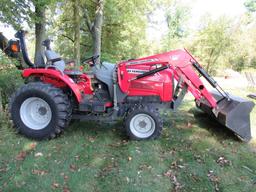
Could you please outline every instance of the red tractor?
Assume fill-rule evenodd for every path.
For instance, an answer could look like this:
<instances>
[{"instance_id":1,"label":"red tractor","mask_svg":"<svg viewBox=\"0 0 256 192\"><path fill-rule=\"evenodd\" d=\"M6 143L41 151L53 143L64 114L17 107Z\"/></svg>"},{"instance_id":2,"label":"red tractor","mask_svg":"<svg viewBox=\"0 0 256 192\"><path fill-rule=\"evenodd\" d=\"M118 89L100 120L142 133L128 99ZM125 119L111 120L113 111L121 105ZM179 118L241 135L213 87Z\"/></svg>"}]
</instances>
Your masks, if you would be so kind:
<instances>
[{"instance_id":1,"label":"red tractor","mask_svg":"<svg viewBox=\"0 0 256 192\"><path fill-rule=\"evenodd\" d=\"M248 142L251 138L250 123L250 112L254 106L253 102L240 98L232 96L224 91L217 83L200 65L187 50L177 50L144 58L122 61L115 65L105 62L98 64L95 63L99 56L93 56L87 59L87 63L91 66L91 73L83 73L77 70L69 70L65 68L66 63L58 54L51 50L49 40L43 43L46 48L44 55L46 62L34 64L30 61L27 54L23 31L18 31L16 35L18 43L16 42L20 47L24 60L30 67L23 70L22 75L26 81L26 84L19 88L13 95L10 100L10 110L11 118L18 132L28 137L36 139L44 139L53 138L62 133L69 124L72 119L102 121L108 122L123 118L126 132L129 137L136 140L154 139L160 136L163 126L163 121L160 115L159 110L163 108L171 110L176 110L181 103L185 95L189 91L194 96L197 107L208 113L222 124L231 130L243 140ZM199 75L203 76L217 91L213 93L209 92L199 77Z\"/></svg>"}]
</instances>

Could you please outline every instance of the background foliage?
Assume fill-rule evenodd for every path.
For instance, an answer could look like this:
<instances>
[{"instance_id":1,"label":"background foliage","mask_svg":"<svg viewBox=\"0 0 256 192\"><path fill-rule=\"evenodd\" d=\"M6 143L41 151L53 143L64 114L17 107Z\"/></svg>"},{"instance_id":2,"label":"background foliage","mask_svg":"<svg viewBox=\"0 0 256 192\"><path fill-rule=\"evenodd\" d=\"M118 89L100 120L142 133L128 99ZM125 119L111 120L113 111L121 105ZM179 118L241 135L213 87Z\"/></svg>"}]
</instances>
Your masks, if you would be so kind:
<instances>
[{"instance_id":1,"label":"background foliage","mask_svg":"<svg viewBox=\"0 0 256 192\"><path fill-rule=\"evenodd\" d=\"M107 60L111 62L138 57L179 48L187 47L199 58L207 70L212 74L216 74L224 68L230 68L239 71L250 68L256 68L256 49L255 22L256 0L245 0L244 5L247 11L240 18L224 17L213 19L210 15L206 15L202 18L199 29L194 30L189 27L188 21L191 16L190 7L182 1L174 0L137 0L126 1L124 0L104 0L104 14L101 39L102 41L102 46L101 50L102 60ZM82 60L92 54L93 46L93 40L87 25L87 14L92 19L96 16L97 8L97 1L85 0L46 0L42 1L34 0L19 1L14 1L4 1L3 5L0 9L0 15L1 21L10 25L17 29L24 27L34 30L34 24L40 22L40 17L37 16L35 8L46 8L46 26L47 36L54 40L54 47L64 58L71 59L76 59L76 49L80 50ZM159 31L162 30L161 37L151 39L147 36L154 36L148 30L150 26ZM80 47L75 46L77 31L74 30L77 25L80 27L79 36ZM162 23L159 23L154 15L158 12L163 14ZM79 5L79 9L74 12L75 3ZM73 21L76 15L78 19L78 23ZM30 30L30 35L33 36L34 32ZM33 52L32 48L29 52Z\"/></svg>"}]
</instances>

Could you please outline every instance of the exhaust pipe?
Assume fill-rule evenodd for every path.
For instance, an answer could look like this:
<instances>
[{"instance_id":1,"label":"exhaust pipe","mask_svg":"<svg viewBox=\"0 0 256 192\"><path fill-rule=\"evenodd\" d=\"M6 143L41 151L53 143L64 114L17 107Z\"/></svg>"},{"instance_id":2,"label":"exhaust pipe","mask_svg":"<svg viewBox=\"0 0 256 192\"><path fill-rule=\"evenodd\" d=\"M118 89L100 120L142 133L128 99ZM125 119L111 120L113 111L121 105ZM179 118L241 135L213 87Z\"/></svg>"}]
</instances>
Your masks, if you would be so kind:
<instances>
[{"instance_id":1,"label":"exhaust pipe","mask_svg":"<svg viewBox=\"0 0 256 192\"><path fill-rule=\"evenodd\" d=\"M251 137L250 116L250 114L255 104L253 102L240 97L234 96L229 94L229 98L223 97L223 95L217 92L211 92L211 93L217 101L219 101L216 108L212 109L206 100L197 101L197 107L211 116L217 120L218 122L226 127L236 134L241 140L246 142L250 141Z\"/></svg>"},{"instance_id":2,"label":"exhaust pipe","mask_svg":"<svg viewBox=\"0 0 256 192\"><path fill-rule=\"evenodd\" d=\"M34 68L35 68L35 64L31 62L31 61L28 56L26 45L25 41L24 37L25 39L25 31L21 30L19 30L15 35L15 37L19 39L20 43L21 50L23 58L25 62L29 67Z\"/></svg>"}]
</instances>

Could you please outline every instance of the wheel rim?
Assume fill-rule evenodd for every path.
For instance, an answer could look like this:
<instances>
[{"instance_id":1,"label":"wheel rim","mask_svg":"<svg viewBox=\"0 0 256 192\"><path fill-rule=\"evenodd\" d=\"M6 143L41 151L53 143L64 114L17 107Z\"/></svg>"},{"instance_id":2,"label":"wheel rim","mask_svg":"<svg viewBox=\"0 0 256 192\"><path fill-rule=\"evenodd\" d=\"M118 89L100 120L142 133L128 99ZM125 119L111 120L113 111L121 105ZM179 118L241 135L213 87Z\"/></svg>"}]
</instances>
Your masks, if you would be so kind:
<instances>
[{"instance_id":1,"label":"wheel rim","mask_svg":"<svg viewBox=\"0 0 256 192\"><path fill-rule=\"evenodd\" d=\"M147 138L151 136L154 133L155 129L155 123L154 119L150 116L146 114L137 114L131 119L130 124L130 129L131 131L136 137L141 138Z\"/></svg>"},{"instance_id":2,"label":"wheel rim","mask_svg":"<svg viewBox=\"0 0 256 192\"><path fill-rule=\"evenodd\" d=\"M40 98L36 97L30 97L23 102L20 109L20 116L22 121L25 125L31 129L36 130L40 130L46 127L50 122L52 118L52 112L50 107L48 103L44 100Z\"/></svg>"}]
</instances>

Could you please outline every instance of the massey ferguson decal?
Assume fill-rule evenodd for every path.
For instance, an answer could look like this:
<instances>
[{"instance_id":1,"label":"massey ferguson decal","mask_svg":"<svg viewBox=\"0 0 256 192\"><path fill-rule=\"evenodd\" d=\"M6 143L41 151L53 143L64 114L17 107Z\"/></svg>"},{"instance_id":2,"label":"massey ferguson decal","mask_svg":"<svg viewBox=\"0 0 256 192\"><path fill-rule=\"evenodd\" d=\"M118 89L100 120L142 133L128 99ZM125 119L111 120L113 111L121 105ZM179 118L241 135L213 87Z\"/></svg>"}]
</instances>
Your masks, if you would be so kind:
<instances>
[{"instance_id":1,"label":"massey ferguson decal","mask_svg":"<svg viewBox=\"0 0 256 192\"><path fill-rule=\"evenodd\" d=\"M134 69L127 69L127 72L131 74L142 74L146 72L148 72L148 70L144 70Z\"/></svg>"},{"instance_id":2,"label":"massey ferguson decal","mask_svg":"<svg viewBox=\"0 0 256 192\"><path fill-rule=\"evenodd\" d=\"M146 60L132 61L131 61L126 64L130 65L134 65L146 63L151 62L155 62L159 60L157 59L146 59Z\"/></svg>"}]
</instances>

